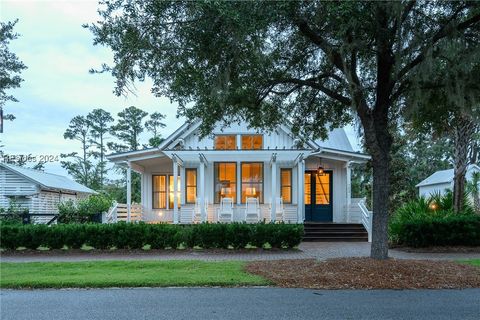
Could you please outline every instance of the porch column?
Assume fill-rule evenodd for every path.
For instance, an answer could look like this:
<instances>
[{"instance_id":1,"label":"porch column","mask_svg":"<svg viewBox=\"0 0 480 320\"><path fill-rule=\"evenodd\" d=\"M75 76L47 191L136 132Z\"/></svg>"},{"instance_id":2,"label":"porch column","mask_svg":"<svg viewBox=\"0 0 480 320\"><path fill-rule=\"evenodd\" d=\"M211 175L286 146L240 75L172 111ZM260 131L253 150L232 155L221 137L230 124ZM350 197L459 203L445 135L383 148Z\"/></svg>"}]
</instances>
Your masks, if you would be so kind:
<instances>
[{"instance_id":1,"label":"porch column","mask_svg":"<svg viewBox=\"0 0 480 320\"><path fill-rule=\"evenodd\" d=\"M127 173L126 181L127 187L127 193L126 197L127 199L127 222L130 222L131 220L131 166L130 162L128 162Z\"/></svg>"},{"instance_id":2,"label":"porch column","mask_svg":"<svg viewBox=\"0 0 480 320\"><path fill-rule=\"evenodd\" d=\"M297 164L297 178L298 182L297 183L297 214L297 222L299 223L303 223L303 214L304 186L304 175L303 164L303 160L300 158Z\"/></svg>"},{"instance_id":3,"label":"porch column","mask_svg":"<svg viewBox=\"0 0 480 320\"><path fill-rule=\"evenodd\" d=\"M351 167L350 162L347 162L345 168L346 166L346 221L349 222L350 222L351 214L350 210L351 204Z\"/></svg>"},{"instance_id":4,"label":"porch column","mask_svg":"<svg viewBox=\"0 0 480 320\"><path fill-rule=\"evenodd\" d=\"M205 200L205 178L204 180L205 174L204 175L205 168L205 164L202 157L200 158L199 177L199 183L198 183L200 190L200 201L199 205L200 205L201 218L201 222L205 222L206 221Z\"/></svg>"},{"instance_id":5,"label":"porch column","mask_svg":"<svg viewBox=\"0 0 480 320\"><path fill-rule=\"evenodd\" d=\"M173 223L176 224L178 223L178 195L177 197L178 189L178 182L177 184L178 178L178 166L176 157L174 155L173 160L173 201Z\"/></svg>"},{"instance_id":6,"label":"porch column","mask_svg":"<svg viewBox=\"0 0 480 320\"><path fill-rule=\"evenodd\" d=\"M276 172L277 174L276 165L276 154L272 154L271 165L271 214L271 221L275 223L276 217Z\"/></svg>"}]
</instances>

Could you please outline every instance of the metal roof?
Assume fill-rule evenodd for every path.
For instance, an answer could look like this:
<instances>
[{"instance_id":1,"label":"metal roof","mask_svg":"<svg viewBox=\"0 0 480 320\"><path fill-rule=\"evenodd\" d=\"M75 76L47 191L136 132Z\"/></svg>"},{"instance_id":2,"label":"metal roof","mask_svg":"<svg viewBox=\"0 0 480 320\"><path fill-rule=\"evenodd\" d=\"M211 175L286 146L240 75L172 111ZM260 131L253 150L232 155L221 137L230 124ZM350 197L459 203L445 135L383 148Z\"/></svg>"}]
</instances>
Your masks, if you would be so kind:
<instances>
[{"instance_id":1,"label":"metal roof","mask_svg":"<svg viewBox=\"0 0 480 320\"><path fill-rule=\"evenodd\" d=\"M437 184L450 183L453 181L454 175L454 169L448 169L446 170L441 170L434 173L416 185L416 187L418 187ZM474 165L470 165L467 169L467 172L474 171L480 171L480 169L477 165L473 164Z\"/></svg>"},{"instance_id":2,"label":"metal roof","mask_svg":"<svg viewBox=\"0 0 480 320\"><path fill-rule=\"evenodd\" d=\"M314 142L321 147L339 150L351 152L354 152L350 142L343 128L335 128L329 132L326 140L322 140L318 139Z\"/></svg>"},{"instance_id":3,"label":"metal roof","mask_svg":"<svg viewBox=\"0 0 480 320\"><path fill-rule=\"evenodd\" d=\"M28 168L26 168L15 165L4 163L0 163L0 167L4 167L6 169L14 172L22 176L31 181L40 185L45 188L50 189L63 190L76 192L83 193L95 193L95 191L64 176L54 174Z\"/></svg>"}]
</instances>

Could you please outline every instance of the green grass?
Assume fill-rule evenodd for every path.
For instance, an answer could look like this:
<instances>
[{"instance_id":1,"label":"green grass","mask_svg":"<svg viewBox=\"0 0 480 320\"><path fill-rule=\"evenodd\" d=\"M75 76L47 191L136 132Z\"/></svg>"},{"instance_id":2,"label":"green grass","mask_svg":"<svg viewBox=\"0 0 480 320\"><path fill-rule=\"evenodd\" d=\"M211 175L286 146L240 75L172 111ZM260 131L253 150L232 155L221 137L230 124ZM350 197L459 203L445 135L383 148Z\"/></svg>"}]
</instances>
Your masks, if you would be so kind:
<instances>
[{"instance_id":1,"label":"green grass","mask_svg":"<svg viewBox=\"0 0 480 320\"><path fill-rule=\"evenodd\" d=\"M90 261L86 262L42 262L20 263L0 263L0 288L56 288L75 287L79 288L124 287L143 287L188 286L232 286L269 285L268 281L259 276L246 273L243 269L245 263L240 261L213 262L195 261Z\"/></svg>"},{"instance_id":2,"label":"green grass","mask_svg":"<svg viewBox=\"0 0 480 320\"><path fill-rule=\"evenodd\" d=\"M480 267L480 259L472 259L468 260L464 260L460 261L461 263L468 264L478 267Z\"/></svg>"}]
</instances>

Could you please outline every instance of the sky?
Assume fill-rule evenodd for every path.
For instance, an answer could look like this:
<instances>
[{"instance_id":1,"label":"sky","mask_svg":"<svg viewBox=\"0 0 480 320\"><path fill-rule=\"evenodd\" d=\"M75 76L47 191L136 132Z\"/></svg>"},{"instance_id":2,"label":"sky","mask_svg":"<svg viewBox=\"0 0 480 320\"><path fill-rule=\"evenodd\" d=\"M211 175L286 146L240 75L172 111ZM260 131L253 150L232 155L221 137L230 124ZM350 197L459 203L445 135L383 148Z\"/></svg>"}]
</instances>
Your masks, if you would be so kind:
<instances>
[{"instance_id":1,"label":"sky","mask_svg":"<svg viewBox=\"0 0 480 320\"><path fill-rule=\"evenodd\" d=\"M16 103L8 102L4 109L4 113L13 113L17 119L11 122L4 122L4 134L0 133L0 140L5 153L13 155L57 155L79 150L80 145L63 138L63 134L70 120L77 115L85 115L95 108L101 108L115 115L124 108L133 105L150 113L159 112L165 114L167 127L161 132L165 138L183 123L184 119L176 117L177 105L164 97L155 97L150 93L151 81L136 83L137 92L126 97L118 97L113 93L114 79L110 74L89 74L90 68L98 68L103 63L111 64L113 57L111 50L105 47L93 46L93 36L89 30L82 28L82 24L95 22L98 18L97 10L98 6L97 1L83 0L71 1L26 1L22 0L10 1L0 0L0 20L4 22L19 19L14 30L21 36L10 43L10 48L28 68L22 72L23 81L20 88L9 91L20 101ZM58 161L45 164L45 171L58 174L67 174ZM352 127L347 127L347 134L356 149L358 149L356 136ZM145 133L141 138L143 144L148 140Z\"/></svg>"}]
</instances>

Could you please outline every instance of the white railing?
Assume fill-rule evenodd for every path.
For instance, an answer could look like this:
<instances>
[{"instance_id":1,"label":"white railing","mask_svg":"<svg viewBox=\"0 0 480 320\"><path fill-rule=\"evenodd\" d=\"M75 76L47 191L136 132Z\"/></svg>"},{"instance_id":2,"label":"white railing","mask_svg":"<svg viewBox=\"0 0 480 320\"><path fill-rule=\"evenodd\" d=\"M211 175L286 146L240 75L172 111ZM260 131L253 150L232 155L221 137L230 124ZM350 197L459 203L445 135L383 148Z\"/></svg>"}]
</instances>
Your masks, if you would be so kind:
<instances>
[{"instance_id":1,"label":"white railing","mask_svg":"<svg viewBox=\"0 0 480 320\"><path fill-rule=\"evenodd\" d=\"M373 212L369 210L368 209L365 204L365 200L358 201L358 205L360 209L361 215L361 221L363 225L367 231L368 235L368 241L372 243L372 228Z\"/></svg>"},{"instance_id":2,"label":"white railing","mask_svg":"<svg viewBox=\"0 0 480 320\"><path fill-rule=\"evenodd\" d=\"M115 201L112 206L108 211L105 217L105 221L101 221L104 223L116 223L117 221L117 217L118 203Z\"/></svg>"}]
</instances>

